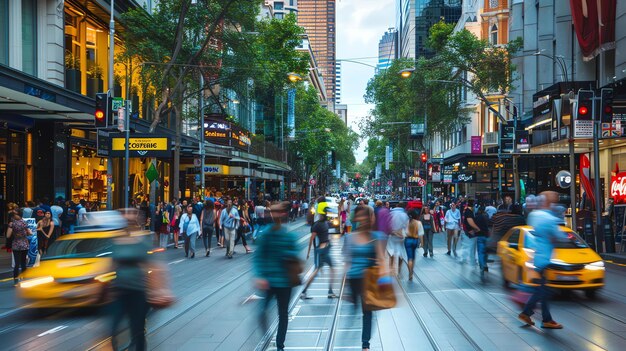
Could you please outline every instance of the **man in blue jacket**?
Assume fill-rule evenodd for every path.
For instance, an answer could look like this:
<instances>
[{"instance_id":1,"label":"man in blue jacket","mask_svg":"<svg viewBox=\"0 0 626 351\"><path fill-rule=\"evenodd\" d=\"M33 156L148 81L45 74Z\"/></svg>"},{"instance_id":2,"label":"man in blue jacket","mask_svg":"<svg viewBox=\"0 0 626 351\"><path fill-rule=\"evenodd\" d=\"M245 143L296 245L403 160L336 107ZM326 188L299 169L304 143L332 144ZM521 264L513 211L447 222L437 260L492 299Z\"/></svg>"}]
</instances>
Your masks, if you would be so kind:
<instances>
[{"instance_id":1,"label":"man in blue jacket","mask_svg":"<svg viewBox=\"0 0 626 351\"><path fill-rule=\"evenodd\" d=\"M553 320L549 309L550 289L546 285L546 281L545 272L549 265L554 248L554 242L558 241L567 240L567 236L558 226L559 221L552 211L552 206L558 202L558 193L551 191L547 191L539 195L536 200L539 209L532 211L529 215L528 220L528 224L534 228L534 239L531 248L535 249L534 258L534 262L535 270L541 274L540 285L529 299L524 308L523 312L518 315L519 319L528 325L533 325L535 324L531 317L534 313L534 308L539 301L542 307L542 328L555 329L563 329L562 325Z\"/></svg>"}]
</instances>

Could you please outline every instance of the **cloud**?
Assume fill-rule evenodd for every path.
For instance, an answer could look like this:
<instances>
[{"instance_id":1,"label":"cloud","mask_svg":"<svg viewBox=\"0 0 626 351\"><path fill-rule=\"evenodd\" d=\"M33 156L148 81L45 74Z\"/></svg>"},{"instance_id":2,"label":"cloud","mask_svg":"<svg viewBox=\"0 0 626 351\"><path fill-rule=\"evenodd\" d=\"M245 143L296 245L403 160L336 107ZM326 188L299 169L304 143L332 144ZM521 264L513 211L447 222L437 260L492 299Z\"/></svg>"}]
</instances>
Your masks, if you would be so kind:
<instances>
[{"instance_id":1,"label":"cloud","mask_svg":"<svg viewBox=\"0 0 626 351\"><path fill-rule=\"evenodd\" d=\"M395 24L395 0L337 0L337 59L354 59L365 64L376 65L378 54L378 43L383 34ZM371 110L374 106L365 104L363 99L368 81L374 74L374 68L348 62L342 62L342 103L348 104L348 111L349 125L359 133L357 122ZM362 143L356 154L356 158L360 163L367 155L364 148L366 143Z\"/></svg>"}]
</instances>

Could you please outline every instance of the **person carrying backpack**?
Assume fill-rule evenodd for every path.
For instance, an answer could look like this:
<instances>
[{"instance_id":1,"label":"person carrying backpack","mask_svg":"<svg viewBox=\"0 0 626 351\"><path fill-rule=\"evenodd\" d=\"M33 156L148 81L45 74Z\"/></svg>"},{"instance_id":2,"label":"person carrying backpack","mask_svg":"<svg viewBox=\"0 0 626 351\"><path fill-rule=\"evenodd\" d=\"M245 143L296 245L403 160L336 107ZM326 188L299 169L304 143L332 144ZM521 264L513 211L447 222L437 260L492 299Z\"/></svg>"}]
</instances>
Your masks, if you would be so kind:
<instances>
[{"instance_id":1,"label":"person carrying backpack","mask_svg":"<svg viewBox=\"0 0 626 351\"><path fill-rule=\"evenodd\" d=\"M212 237L215 232L215 228L216 214L214 202L210 200L207 200L204 205L203 209L201 213L202 236L203 242L206 252L205 257L209 257L210 255Z\"/></svg>"}]
</instances>

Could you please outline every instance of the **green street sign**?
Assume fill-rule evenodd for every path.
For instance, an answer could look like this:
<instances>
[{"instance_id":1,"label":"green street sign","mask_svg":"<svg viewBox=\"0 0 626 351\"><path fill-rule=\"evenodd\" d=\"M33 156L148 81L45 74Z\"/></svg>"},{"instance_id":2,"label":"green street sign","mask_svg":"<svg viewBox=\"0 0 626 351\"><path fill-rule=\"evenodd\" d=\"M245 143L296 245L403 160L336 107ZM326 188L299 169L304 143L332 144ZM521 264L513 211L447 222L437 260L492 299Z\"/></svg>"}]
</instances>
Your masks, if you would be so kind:
<instances>
[{"instance_id":1,"label":"green street sign","mask_svg":"<svg viewBox=\"0 0 626 351\"><path fill-rule=\"evenodd\" d=\"M151 163L145 174L146 177L150 183L151 183L158 178L159 174L156 168L153 163Z\"/></svg>"},{"instance_id":2,"label":"green street sign","mask_svg":"<svg viewBox=\"0 0 626 351\"><path fill-rule=\"evenodd\" d=\"M114 97L112 100L112 111L115 113L117 113L118 109L124 107L124 99L121 97Z\"/></svg>"}]
</instances>

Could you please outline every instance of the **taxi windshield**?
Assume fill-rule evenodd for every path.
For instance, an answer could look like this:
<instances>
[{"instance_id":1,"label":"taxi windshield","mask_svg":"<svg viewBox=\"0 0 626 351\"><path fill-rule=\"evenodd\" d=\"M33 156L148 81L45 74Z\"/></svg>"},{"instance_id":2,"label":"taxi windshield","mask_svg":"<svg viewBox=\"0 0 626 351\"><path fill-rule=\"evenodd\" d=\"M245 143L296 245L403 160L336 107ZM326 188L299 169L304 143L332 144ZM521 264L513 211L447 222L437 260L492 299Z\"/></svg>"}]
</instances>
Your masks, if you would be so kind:
<instances>
[{"instance_id":1,"label":"taxi windshield","mask_svg":"<svg viewBox=\"0 0 626 351\"><path fill-rule=\"evenodd\" d=\"M85 239L58 240L51 244L46 253L40 260L44 260L77 258L92 258L110 256L113 250L113 242L112 238L89 238Z\"/></svg>"},{"instance_id":2,"label":"taxi windshield","mask_svg":"<svg viewBox=\"0 0 626 351\"><path fill-rule=\"evenodd\" d=\"M561 249L566 249L570 248L572 249L587 248L588 244L576 233L572 231L566 231L567 238L562 238L553 242L554 248ZM530 230L532 231L527 232L534 238L534 231Z\"/></svg>"}]
</instances>

